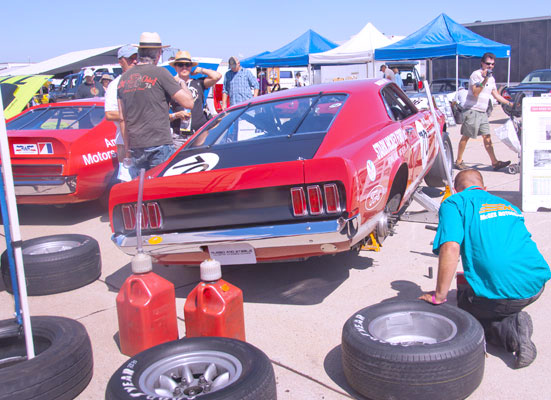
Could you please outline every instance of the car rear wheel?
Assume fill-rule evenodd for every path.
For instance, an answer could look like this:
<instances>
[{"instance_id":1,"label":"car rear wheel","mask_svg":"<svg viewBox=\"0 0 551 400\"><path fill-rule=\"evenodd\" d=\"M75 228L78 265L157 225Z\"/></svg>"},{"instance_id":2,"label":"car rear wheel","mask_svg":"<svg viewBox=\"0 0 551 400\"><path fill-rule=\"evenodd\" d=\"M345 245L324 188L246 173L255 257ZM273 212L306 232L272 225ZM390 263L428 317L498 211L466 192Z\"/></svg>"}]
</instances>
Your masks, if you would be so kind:
<instances>
[{"instance_id":1,"label":"car rear wheel","mask_svg":"<svg viewBox=\"0 0 551 400\"><path fill-rule=\"evenodd\" d=\"M245 342L234 339L218 337L200 337L196 338L187 338L162 344L139 353L123 364L110 379L106 391L106 400L122 400L135 398L136 393L143 393L145 398L220 400L222 399L269 400L276 399L276 386L273 368L267 356L257 348Z\"/></svg>"},{"instance_id":2,"label":"car rear wheel","mask_svg":"<svg viewBox=\"0 0 551 400\"><path fill-rule=\"evenodd\" d=\"M61 234L36 238L24 241L22 247L23 258L28 295L45 295L63 292L79 288L96 280L101 275L101 261L98 241L89 236L77 234ZM3 280L8 292L14 293L9 270L7 250L1 255L1 271Z\"/></svg>"},{"instance_id":3,"label":"car rear wheel","mask_svg":"<svg viewBox=\"0 0 551 400\"><path fill-rule=\"evenodd\" d=\"M92 378L93 368L93 361L91 343L85 327L79 322L67 318L48 316L31 317L31 322L36 357L27 360L24 334L21 333L19 325L12 320L6 320L0 321L0 400L29 400L33 399L48 400L67 400L76 398L86 387Z\"/></svg>"},{"instance_id":4,"label":"car rear wheel","mask_svg":"<svg viewBox=\"0 0 551 400\"><path fill-rule=\"evenodd\" d=\"M446 155L446 159L444 163L443 161L442 152L439 152L437 158L428 172L424 178L426 184L430 187L442 187L446 186L446 182L447 178L446 174L446 170L448 170L450 174L450 177L453 176L453 153L452 144L450 138L446 132L442 138L443 139L444 151Z\"/></svg>"},{"instance_id":5,"label":"car rear wheel","mask_svg":"<svg viewBox=\"0 0 551 400\"><path fill-rule=\"evenodd\" d=\"M483 328L474 317L459 308L447 305L435 306L420 300L384 302L367 307L354 314L344 325L342 335L342 358L344 374L351 387L361 394L373 400L384 399L444 399L449 400L466 398L478 387L483 377L485 357L485 342Z\"/></svg>"}]
</instances>

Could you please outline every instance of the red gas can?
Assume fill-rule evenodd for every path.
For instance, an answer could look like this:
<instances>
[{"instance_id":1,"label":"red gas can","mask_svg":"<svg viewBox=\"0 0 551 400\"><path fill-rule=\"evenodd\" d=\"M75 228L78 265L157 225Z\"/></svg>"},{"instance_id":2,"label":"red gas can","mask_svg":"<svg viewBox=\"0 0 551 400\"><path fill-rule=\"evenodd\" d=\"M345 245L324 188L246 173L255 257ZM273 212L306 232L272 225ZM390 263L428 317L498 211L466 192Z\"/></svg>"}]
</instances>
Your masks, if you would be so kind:
<instances>
[{"instance_id":1,"label":"red gas can","mask_svg":"<svg viewBox=\"0 0 551 400\"><path fill-rule=\"evenodd\" d=\"M201 277L204 282L199 283L190 293L187 298L184 307L186 337L217 336L233 338L245 341L244 315L243 308L243 295L241 289L219 278L222 274L204 274L204 263L220 268L220 264L214 260L207 260L201 264Z\"/></svg>"},{"instance_id":2,"label":"red gas can","mask_svg":"<svg viewBox=\"0 0 551 400\"><path fill-rule=\"evenodd\" d=\"M127 355L132 356L144 350L162 343L178 339L174 284L152 272L134 274L127 278L116 298L121 352Z\"/></svg>"}]
</instances>

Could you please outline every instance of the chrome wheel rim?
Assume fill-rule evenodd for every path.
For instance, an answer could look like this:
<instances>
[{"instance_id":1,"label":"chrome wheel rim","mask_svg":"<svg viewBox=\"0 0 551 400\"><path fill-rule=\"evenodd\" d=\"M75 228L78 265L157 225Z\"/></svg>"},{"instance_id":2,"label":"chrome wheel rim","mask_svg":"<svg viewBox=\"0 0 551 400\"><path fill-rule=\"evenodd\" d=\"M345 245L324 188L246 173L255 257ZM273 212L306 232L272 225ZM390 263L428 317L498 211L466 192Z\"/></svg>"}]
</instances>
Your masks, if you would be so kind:
<instances>
[{"instance_id":1,"label":"chrome wheel rim","mask_svg":"<svg viewBox=\"0 0 551 400\"><path fill-rule=\"evenodd\" d=\"M424 344L435 344L451 340L457 333L457 326L451 319L435 313L420 311L407 311L391 313L376 318L368 324L368 329L369 333L378 340L388 343L405 346Z\"/></svg>"},{"instance_id":2,"label":"chrome wheel rim","mask_svg":"<svg viewBox=\"0 0 551 400\"><path fill-rule=\"evenodd\" d=\"M65 240L63 241L56 241L47 243L43 243L29 246L25 247L22 251L24 255L37 255L55 253L68 250L79 247L81 244L80 242L72 240Z\"/></svg>"},{"instance_id":3,"label":"chrome wheel rim","mask_svg":"<svg viewBox=\"0 0 551 400\"><path fill-rule=\"evenodd\" d=\"M178 399L194 399L203 395L218 391L238 380L242 373L242 364L237 358L229 354L217 351L197 351L183 354L176 354L157 361L146 368L140 376L138 384L141 390L147 395Z\"/></svg>"}]
</instances>

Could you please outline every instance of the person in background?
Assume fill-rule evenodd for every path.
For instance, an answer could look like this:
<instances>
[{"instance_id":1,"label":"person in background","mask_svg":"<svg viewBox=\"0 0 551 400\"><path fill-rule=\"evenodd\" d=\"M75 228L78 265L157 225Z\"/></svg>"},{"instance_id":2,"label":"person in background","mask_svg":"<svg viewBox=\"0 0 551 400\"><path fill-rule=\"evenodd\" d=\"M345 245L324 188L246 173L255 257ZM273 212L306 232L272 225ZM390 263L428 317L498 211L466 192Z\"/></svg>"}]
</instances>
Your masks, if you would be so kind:
<instances>
[{"instance_id":1,"label":"person in background","mask_svg":"<svg viewBox=\"0 0 551 400\"><path fill-rule=\"evenodd\" d=\"M262 95L267 94L269 91L269 87L273 84L269 82L266 76L266 72L264 70L260 70L258 73L258 78L257 78L259 85L259 94Z\"/></svg>"},{"instance_id":2,"label":"person in background","mask_svg":"<svg viewBox=\"0 0 551 400\"><path fill-rule=\"evenodd\" d=\"M121 76L117 90L119 109L121 116L121 128L125 150L125 157L131 164L130 172L133 178L138 176L140 168L149 169L155 167L168 159L175 151L172 138L169 119L169 100L172 98L185 108L193 108L193 97L186 85L180 86L167 69L157 66L163 48L169 46L163 46L159 34L155 32L142 32L138 46L138 63Z\"/></svg>"},{"instance_id":3,"label":"person in background","mask_svg":"<svg viewBox=\"0 0 551 400\"><path fill-rule=\"evenodd\" d=\"M271 89L271 93L276 92L281 90L280 84L276 82L276 83L271 84L273 85Z\"/></svg>"},{"instance_id":4,"label":"person in background","mask_svg":"<svg viewBox=\"0 0 551 400\"><path fill-rule=\"evenodd\" d=\"M175 102L171 100L171 107L173 111L169 116L173 130L173 140L178 147L187 139L181 135L180 127L182 120L191 118L190 128L185 134L192 134L204 125L208 120L207 116L204 110L205 104L205 99L204 94L206 89L210 88L216 84L220 79L222 75L216 71L198 66L197 62L192 61L191 54L187 51L178 51L173 59L169 64L174 67L177 73L175 77L176 81L182 86L186 86L189 90L194 100L193 108L189 111ZM193 75L200 74L207 76L196 79L191 78L193 67L197 67L193 70Z\"/></svg>"},{"instance_id":5,"label":"person in background","mask_svg":"<svg viewBox=\"0 0 551 400\"><path fill-rule=\"evenodd\" d=\"M381 64L380 70L383 74L383 77L391 81L396 82L395 75L393 71L384 64L382 66Z\"/></svg>"},{"instance_id":6,"label":"person in background","mask_svg":"<svg viewBox=\"0 0 551 400\"><path fill-rule=\"evenodd\" d=\"M103 86L94 80L94 73L92 69L88 68L84 70L84 82L80 84L77 90L75 97L76 99L87 98L99 97L103 97L105 92Z\"/></svg>"},{"instance_id":7,"label":"person in background","mask_svg":"<svg viewBox=\"0 0 551 400\"><path fill-rule=\"evenodd\" d=\"M103 74L101 78L100 77L100 82L104 89L104 91L106 91L109 85L113 80L113 77L109 74Z\"/></svg>"},{"instance_id":8,"label":"person in background","mask_svg":"<svg viewBox=\"0 0 551 400\"><path fill-rule=\"evenodd\" d=\"M521 211L509 202L487 192L480 171L469 169L458 172L454 184L457 193L447 198L441 205L439 211L439 224L433 244L433 253L439 256L436 291L423 294L420 298L430 303L437 305L445 302L460 256L468 285L458 286L457 297L458 307L472 314L482 325L488 342L504 348L515 355L515 368L526 367L534 361L537 351L531 339L533 328L531 317L523 309L538 299L543 292L545 283L551 278L551 270L527 230Z\"/></svg>"},{"instance_id":9,"label":"person in background","mask_svg":"<svg viewBox=\"0 0 551 400\"><path fill-rule=\"evenodd\" d=\"M125 156L124 145L119 122L121 118L119 111L117 96L117 87L121 77L121 74L110 83L105 92L105 115L107 120L114 122L117 128L116 133L115 144L117 147L117 152L119 163L118 179L126 181L130 179L129 172L122 162ZM125 45L118 50L117 57L123 73L127 71L135 65L137 61L137 47L130 45Z\"/></svg>"},{"instance_id":10,"label":"person in background","mask_svg":"<svg viewBox=\"0 0 551 400\"><path fill-rule=\"evenodd\" d=\"M394 74L396 84L397 84L400 89L403 89L403 81L400 74L399 70L397 67L393 67L392 70Z\"/></svg>"},{"instance_id":11,"label":"person in background","mask_svg":"<svg viewBox=\"0 0 551 400\"><path fill-rule=\"evenodd\" d=\"M463 117L464 121L461 127L461 137L458 147L457 158L455 164L455 168L461 170L469 168L463 163L463 156L467 143L471 138L475 139L482 134L485 148L490 158L493 169L497 171L508 166L511 161L499 161L495 155L491 137L487 111L491 96L493 96L499 103L513 105L498 93L493 75L493 69L495 65L495 55L492 53L485 53L481 59L481 68L473 72L470 77L467 97L463 109Z\"/></svg>"},{"instance_id":12,"label":"person in background","mask_svg":"<svg viewBox=\"0 0 551 400\"><path fill-rule=\"evenodd\" d=\"M225 111L228 97L229 95L230 106L246 101L254 97L258 96L259 88L258 82L249 70L243 69L240 65L239 59L234 56L229 58L228 63L230 70L226 72L224 79L222 101L222 109Z\"/></svg>"}]
</instances>

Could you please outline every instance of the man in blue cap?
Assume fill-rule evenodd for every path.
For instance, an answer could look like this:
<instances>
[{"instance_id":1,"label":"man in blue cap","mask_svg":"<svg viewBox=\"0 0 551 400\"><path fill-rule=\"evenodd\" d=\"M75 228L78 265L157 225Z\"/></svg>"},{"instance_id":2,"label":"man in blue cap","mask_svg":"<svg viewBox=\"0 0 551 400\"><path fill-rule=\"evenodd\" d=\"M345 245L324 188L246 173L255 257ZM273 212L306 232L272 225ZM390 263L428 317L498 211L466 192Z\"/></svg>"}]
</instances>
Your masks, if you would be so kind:
<instances>
[{"instance_id":1,"label":"man in blue cap","mask_svg":"<svg viewBox=\"0 0 551 400\"><path fill-rule=\"evenodd\" d=\"M130 174L124 173L125 169L122 164L122 160L125 156L124 149L124 142L122 136L119 122L121 118L119 112L117 96L117 88L121 75L120 75L110 83L105 94L105 111L106 119L114 122L117 128L115 143L117 147L117 151L119 162L119 174L118 178L122 180L130 180ZM137 59L137 47L130 45L126 45L121 47L118 51L117 57L123 73L136 65Z\"/></svg>"}]
</instances>

